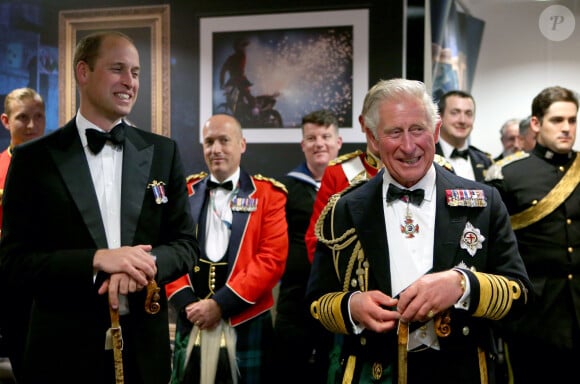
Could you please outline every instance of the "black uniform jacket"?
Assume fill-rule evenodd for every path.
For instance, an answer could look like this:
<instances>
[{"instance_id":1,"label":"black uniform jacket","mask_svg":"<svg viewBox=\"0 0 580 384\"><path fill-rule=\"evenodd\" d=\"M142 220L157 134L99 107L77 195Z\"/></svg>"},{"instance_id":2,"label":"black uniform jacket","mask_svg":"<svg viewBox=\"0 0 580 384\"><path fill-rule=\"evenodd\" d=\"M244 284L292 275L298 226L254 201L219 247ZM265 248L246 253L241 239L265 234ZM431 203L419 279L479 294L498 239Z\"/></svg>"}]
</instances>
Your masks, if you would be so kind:
<instances>
[{"instance_id":1,"label":"black uniform jacket","mask_svg":"<svg viewBox=\"0 0 580 384\"><path fill-rule=\"evenodd\" d=\"M503 315L515 316L524 309L530 284L521 258L518 253L515 236L510 226L509 217L497 191L485 185L461 178L436 165L436 215L433 256L433 272L459 267L467 274L471 288L470 305L467 310L450 308L450 335L439 339L441 348L439 352L432 350L409 352L409 383L442 382L480 383L477 346L491 353L491 333L494 302L501 296L504 304L511 303L502 309ZM328 299L320 308L322 323L327 329L346 334L342 354L344 364L350 356L356 356L355 383L360 372L361 363L397 369L396 330L381 335L367 330L355 336L348 312L348 300L352 292L362 290L379 290L391 296L388 240L386 236L382 198L383 170L377 176L344 194L324 218L323 239L338 238L350 229L354 229L355 241L336 254L319 238L307 293L309 301L322 303L329 293L339 293L335 299ZM446 200L446 191L479 190L485 197L486 207L452 206ZM468 232L476 233L481 246L472 257L462 246ZM486 286L489 274L496 275L503 285ZM351 253L359 243L364 253L363 259ZM368 272L368 278L362 287L359 271ZM469 222L474 229L467 232ZM388 236L402 235L396 232Z\"/></svg>"},{"instance_id":2,"label":"black uniform jacket","mask_svg":"<svg viewBox=\"0 0 580 384\"><path fill-rule=\"evenodd\" d=\"M555 187L567 175L573 172L572 166L579 155L575 152L564 154L556 154L538 144L529 155L522 152L506 158L490 169L499 168L499 173L491 172L488 182L496 187L500 192L509 212L513 216L538 205L537 210L532 216L544 217L530 224L522 220L513 221L517 226L515 231L520 252L538 298L528 309L525 315L517 321L507 323L508 327L520 337L537 339L560 348L571 348L574 335L580 327L580 188L576 180L564 180L571 192L565 200L562 194L553 197L554 203L553 208L544 212L539 204Z\"/></svg>"}]
</instances>

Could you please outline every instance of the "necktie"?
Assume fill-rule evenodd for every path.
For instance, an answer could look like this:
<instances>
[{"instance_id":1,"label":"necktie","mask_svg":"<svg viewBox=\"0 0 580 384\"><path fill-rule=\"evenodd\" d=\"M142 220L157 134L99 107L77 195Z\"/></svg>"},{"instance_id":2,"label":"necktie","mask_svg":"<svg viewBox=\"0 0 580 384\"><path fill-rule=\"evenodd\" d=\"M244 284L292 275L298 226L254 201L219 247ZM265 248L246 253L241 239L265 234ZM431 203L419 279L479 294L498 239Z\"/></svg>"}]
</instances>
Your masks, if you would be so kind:
<instances>
[{"instance_id":1,"label":"necktie","mask_svg":"<svg viewBox=\"0 0 580 384\"><path fill-rule=\"evenodd\" d=\"M97 154L102 150L107 140L118 146L122 146L125 138L125 127L123 123L120 123L108 132L103 132L92 128L86 129L85 133L87 137L88 145L92 153Z\"/></svg>"},{"instance_id":2,"label":"necktie","mask_svg":"<svg viewBox=\"0 0 580 384\"><path fill-rule=\"evenodd\" d=\"M460 157L464 158L466 161L468 158L468 149L462 150L453 149L452 153L451 154L451 158L455 158Z\"/></svg>"},{"instance_id":3,"label":"necktie","mask_svg":"<svg viewBox=\"0 0 580 384\"><path fill-rule=\"evenodd\" d=\"M409 190L405 189L401 189L394 185L389 183L387 194L387 202L391 202L398 199L402 199L404 201L409 201L413 204L419 206L424 198L424 190L422 189Z\"/></svg>"},{"instance_id":4,"label":"necktie","mask_svg":"<svg viewBox=\"0 0 580 384\"><path fill-rule=\"evenodd\" d=\"M221 188L220 187L230 191L233 189L233 184L231 180L227 181L223 183L218 183L208 179L207 186L209 190L217 188Z\"/></svg>"}]
</instances>

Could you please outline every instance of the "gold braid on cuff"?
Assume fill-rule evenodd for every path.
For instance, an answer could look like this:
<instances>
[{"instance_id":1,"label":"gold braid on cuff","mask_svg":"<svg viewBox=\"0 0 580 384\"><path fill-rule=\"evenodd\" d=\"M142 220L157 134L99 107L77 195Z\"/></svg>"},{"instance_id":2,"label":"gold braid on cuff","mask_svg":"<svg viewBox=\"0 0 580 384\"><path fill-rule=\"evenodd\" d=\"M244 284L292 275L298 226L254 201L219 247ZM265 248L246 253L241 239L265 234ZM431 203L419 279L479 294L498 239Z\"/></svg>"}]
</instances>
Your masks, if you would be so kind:
<instances>
[{"instance_id":1,"label":"gold braid on cuff","mask_svg":"<svg viewBox=\"0 0 580 384\"><path fill-rule=\"evenodd\" d=\"M479 302L478 306L473 315L476 317L482 317L494 320L498 320L507 315L511 308L513 301L519 299L521 295L521 289L518 283L510 280L503 276L483 273L479 272L474 272L479 283L480 293Z\"/></svg>"},{"instance_id":2,"label":"gold braid on cuff","mask_svg":"<svg viewBox=\"0 0 580 384\"><path fill-rule=\"evenodd\" d=\"M348 334L348 332L345 321L342 315L341 306L342 300L347 294L347 292L337 292L333 293L329 293L324 295L317 300L313 301L310 308L311 314L316 320L319 320L322 325L328 330L333 333Z\"/></svg>"}]
</instances>

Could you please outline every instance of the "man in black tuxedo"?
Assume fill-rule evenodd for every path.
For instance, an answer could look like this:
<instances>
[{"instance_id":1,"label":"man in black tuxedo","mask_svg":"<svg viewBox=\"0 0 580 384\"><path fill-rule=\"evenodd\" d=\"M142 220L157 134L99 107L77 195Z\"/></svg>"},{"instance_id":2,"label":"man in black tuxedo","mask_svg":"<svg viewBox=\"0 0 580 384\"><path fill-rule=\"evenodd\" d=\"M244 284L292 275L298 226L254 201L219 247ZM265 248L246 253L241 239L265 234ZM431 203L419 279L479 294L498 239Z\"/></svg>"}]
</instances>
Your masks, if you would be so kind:
<instances>
[{"instance_id":1,"label":"man in black tuxedo","mask_svg":"<svg viewBox=\"0 0 580 384\"><path fill-rule=\"evenodd\" d=\"M364 128L370 143L380 154L384 168L376 176L332 197L317 222L318 242L307 291L312 315L329 331L345 335L340 356L329 381L348 383L395 383L406 368L408 383L473 383L492 382L497 361L492 344L494 320L519 315L526 308L527 292L531 285L518 250L507 212L499 194L494 188L456 176L433 162L439 126L436 108L423 83L402 79L378 82L369 92L372 102L364 116ZM397 326L400 332L406 323L409 328L408 339L397 339Z\"/></svg>"},{"instance_id":2,"label":"man in black tuxedo","mask_svg":"<svg viewBox=\"0 0 580 384\"><path fill-rule=\"evenodd\" d=\"M469 137L473 129L473 125L475 117L475 102L471 94L463 91L455 90L446 93L440 98L438 103L439 113L442 121L439 140L436 144L436 153L448 159L454 169L456 174L468 179L482 182L484 179L484 172L492 163L491 154L483 151L468 143Z\"/></svg>"},{"instance_id":3,"label":"man in black tuxedo","mask_svg":"<svg viewBox=\"0 0 580 384\"><path fill-rule=\"evenodd\" d=\"M22 383L114 383L113 351L105 348L107 331L111 326L109 307L119 311L123 340L123 363L125 383L165 383L169 381L171 357L167 305L162 285L188 272L198 254L192 219L189 212L185 179L176 141L129 126L124 120L136 102L139 86L139 55L130 38L118 32L101 32L84 37L77 46L74 57L74 69L80 97L79 110L75 117L61 128L40 139L15 148L7 179L3 202L4 216L0 257L4 297L31 300L29 330L25 349L22 373L18 379ZM150 314L145 312L146 286L153 278L161 288L158 314ZM2 316L10 317L10 305L2 309Z\"/></svg>"}]
</instances>

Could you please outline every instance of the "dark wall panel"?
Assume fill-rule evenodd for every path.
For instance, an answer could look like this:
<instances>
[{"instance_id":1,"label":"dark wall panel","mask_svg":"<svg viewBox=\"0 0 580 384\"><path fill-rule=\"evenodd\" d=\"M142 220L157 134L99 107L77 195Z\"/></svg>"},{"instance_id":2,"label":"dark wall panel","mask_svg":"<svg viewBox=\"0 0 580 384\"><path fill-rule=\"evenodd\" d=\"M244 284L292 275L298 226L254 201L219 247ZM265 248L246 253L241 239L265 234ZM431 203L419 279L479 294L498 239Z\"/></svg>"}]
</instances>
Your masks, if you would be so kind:
<instances>
[{"instance_id":1,"label":"dark wall panel","mask_svg":"<svg viewBox=\"0 0 580 384\"><path fill-rule=\"evenodd\" d=\"M326 1L283 1L255 0L251 2L242 2L236 0L191 1L110 1L102 0L93 4L82 3L77 0L45 0L33 2L41 6L43 20L41 34L42 44L58 46L58 10L126 6L137 6L163 4L170 4L171 8L171 135L179 144L186 173L193 173L206 169L199 139L200 118L198 111L200 97L209 97L199 94L199 17L206 17L261 14L288 12L299 12L369 8L369 84L365 88L381 79L402 76L402 26L403 0L343 1L335 0L330 4ZM251 173L261 173L268 176L275 177L282 175L304 160L299 143L291 144L255 144L249 144L241 164ZM365 147L365 143L352 143L343 145L342 153Z\"/></svg>"}]
</instances>

